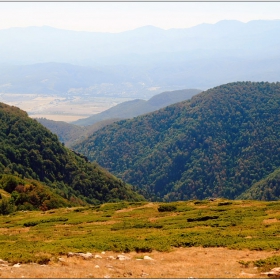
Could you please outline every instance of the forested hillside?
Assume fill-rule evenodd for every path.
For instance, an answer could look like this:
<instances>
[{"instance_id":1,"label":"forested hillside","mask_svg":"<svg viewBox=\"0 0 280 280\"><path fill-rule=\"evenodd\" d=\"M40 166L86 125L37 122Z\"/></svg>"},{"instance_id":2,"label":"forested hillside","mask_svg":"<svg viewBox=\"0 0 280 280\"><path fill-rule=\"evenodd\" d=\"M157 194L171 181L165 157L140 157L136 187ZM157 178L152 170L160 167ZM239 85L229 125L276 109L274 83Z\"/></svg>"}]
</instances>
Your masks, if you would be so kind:
<instances>
[{"instance_id":1,"label":"forested hillside","mask_svg":"<svg viewBox=\"0 0 280 280\"><path fill-rule=\"evenodd\" d=\"M280 83L256 82L237 82L219 86L208 90L195 96L190 100L172 105L158 111L129 120L123 120L101 129L87 140L74 148L88 157L91 161L96 161L111 172L128 182L140 188L145 196L154 200L181 200L197 198L216 197L236 198L280 167ZM252 189L250 199L280 199L277 176L265 186L265 196L261 196Z\"/></svg>"},{"instance_id":2,"label":"forested hillside","mask_svg":"<svg viewBox=\"0 0 280 280\"><path fill-rule=\"evenodd\" d=\"M60 141L61 142L65 144L65 146L70 147L74 144L79 141L81 141L91 134L103 127L114 122L118 120L119 119L112 119L100 121L91 125L84 127L77 125L76 125L62 121L55 121L44 118L36 118L37 121L47 128L53 133L57 135Z\"/></svg>"},{"instance_id":3,"label":"forested hillside","mask_svg":"<svg viewBox=\"0 0 280 280\"><path fill-rule=\"evenodd\" d=\"M280 196L280 169L278 168L273 172L263 179L256 183L251 186L248 190L241 194L238 198L241 199L247 199L268 200L279 200Z\"/></svg>"},{"instance_id":4,"label":"forested hillside","mask_svg":"<svg viewBox=\"0 0 280 280\"><path fill-rule=\"evenodd\" d=\"M88 162L86 158L64 147L58 140L57 136L48 130L35 120L28 117L27 113L17 108L0 103L0 174L12 174L24 178L36 179L57 190L61 195L69 200L78 198L89 203L99 203L107 201L130 200L137 200L142 198L132 190L131 187L115 177L105 170L98 166L98 164Z\"/></svg>"}]
</instances>

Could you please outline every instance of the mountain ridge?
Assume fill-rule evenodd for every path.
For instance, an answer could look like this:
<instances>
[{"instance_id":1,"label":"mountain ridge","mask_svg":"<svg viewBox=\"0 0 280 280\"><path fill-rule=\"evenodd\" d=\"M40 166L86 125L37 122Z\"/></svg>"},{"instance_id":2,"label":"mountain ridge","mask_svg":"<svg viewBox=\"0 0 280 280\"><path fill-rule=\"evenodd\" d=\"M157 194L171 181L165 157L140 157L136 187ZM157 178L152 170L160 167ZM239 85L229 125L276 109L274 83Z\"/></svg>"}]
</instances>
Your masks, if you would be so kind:
<instances>
[{"instance_id":1,"label":"mountain ridge","mask_svg":"<svg viewBox=\"0 0 280 280\"><path fill-rule=\"evenodd\" d=\"M78 92L84 94L97 94L104 91L104 84L113 84L114 89L110 94L120 95L127 94L141 99L146 94L150 94L149 87L159 87L163 90L173 90L181 88L200 88L204 90L221 84L243 80L276 82L279 75L279 44L280 20L266 21L262 20L245 23L230 21L221 21L215 24L202 24L191 28L163 30L152 27L150 33L145 31L151 28L147 27L140 32L135 30L119 33L96 33L60 30L58 34L51 35L47 32L36 33L35 31L29 35L21 30L15 31L11 34L7 31L0 30L0 41L6 42L0 46L0 59L3 65L14 65L14 72L4 76L2 70L0 77L0 89L10 93L24 92L49 93L57 93L64 94L74 89ZM75 72L69 65L62 71L56 73L57 79L50 74L59 69L60 65L54 65L51 71L42 71L43 66L36 65L37 69L30 77L16 71L20 66L28 72L28 65L51 62L61 64L71 64L76 66ZM69 77L67 82L63 82L65 78L65 71ZM85 82L80 76L87 77ZM82 70L81 66L90 67ZM49 82L41 83L48 78ZM262 71L264 66L268 71Z\"/></svg>"},{"instance_id":2,"label":"mountain ridge","mask_svg":"<svg viewBox=\"0 0 280 280\"><path fill-rule=\"evenodd\" d=\"M140 188L145 196L153 199L170 201L174 200L203 199L207 197L224 197L233 199L239 196L253 185L267 176L280 166L280 158L277 153L280 149L279 111L280 101L280 83L257 82L237 82L219 86L196 95L191 99L130 120L125 120L117 122L100 130L85 141L73 148L86 156L93 161L97 161L104 167L114 174ZM270 191L276 197L277 188Z\"/></svg>"},{"instance_id":3,"label":"mountain ridge","mask_svg":"<svg viewBox=\"0 0 280 280\"><path fill-rule=\"evenodd\" d=\"M129 101L123 102L100 113L91 116L87 118L82 119L72 122L72 124L80 125L84 126L87 125L91 125L99 121L102 121L108 119L125 119L132 118L136 116L148 113L169 105L175 103L191 98L193 95L197 94L202 91L198 89L183 89L185 90L166 91L155 95L148 100L136 99Z\"/></svg>"}]
</instances>

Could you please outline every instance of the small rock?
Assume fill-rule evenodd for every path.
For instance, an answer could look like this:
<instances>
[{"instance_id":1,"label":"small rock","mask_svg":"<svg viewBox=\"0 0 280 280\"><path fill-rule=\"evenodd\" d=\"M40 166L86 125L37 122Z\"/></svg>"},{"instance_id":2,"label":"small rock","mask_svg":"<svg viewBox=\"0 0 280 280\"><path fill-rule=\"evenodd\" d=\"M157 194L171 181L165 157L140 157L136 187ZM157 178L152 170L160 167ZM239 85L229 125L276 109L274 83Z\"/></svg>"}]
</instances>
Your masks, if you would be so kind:
<instances>
[{"instance_id":1,"label":"small rock","mask_svg":"<svg viewBox=\"0 0 280 280\"><path fill-rule=\"evenodd\" d=\"M109 275L105 275L104 277L105 279L109 279L111 277Z\"/></svg>"},{"instance_id":2,"label":"small rock","mask_svg":"<svg viewBox=\"0 0 280 280\"><path fill-rule=\"evenodd\" d=\"M77 256L77 253L69 252L67 255L67 257L70 257Z\"/></svg>"},{"instance_id":3,"label":"small rock","mask_svg":"<svg viewBox=\"0 0 280 280\"><path fill-rule=\"evenodd\" d=\"M122 261L125 260L130 260L130 257L128 257L124 255L118 255L117 258L118 259Z\"/></svg>"},{"instance_id":4,"label":"small rock","mask_svg":"<svg viewBox=\"0 0 280 280\"><path fill-rule=\"evenodd\" d=\"M278 268L274 268L270 271L274 272L276 272L280 273L280 267L276 267Z\"/></svg>"},{"instance_id":5,"label":"small rock","mask_svg":"<svg viewBox=\"0 0 280 280\"><path fill-rule=\"evenodd\" d=\"M280 267L276 267L278 268L274 268L269 271L270 272L261 273L261 274L274 277L280 277Z\"/></svg>"},{"instance_id":6,"label":"small rock","mask_svg":"<svg viewBox=\"0 0 280 280\"><path fill-rule=\"evenodd\" d=\"M112 260L116 259L114 256L110 256L106 259L111 259Z\"/></svg>"},{"instance_id":7,"label":"small rock","mask_svg":"<svg viewBox=\"0 0 280 280\"><path fill-rule=\"evenodd\" d=\"M102 259L102 256L101 256L97 254L93 257L96 259Z\"/></svg>"},{"instance_id":8,"label":"small rock","mask_svg":"<svg viewBox=\"0 0 280 280\"><path fill-rule=\"evenodd\" d=\"M111 265L106 265L107 268L113 268L113 266Z\"/></svg>"},{"instance_id":9,"label":"small rock","mask_svg":"<svg viewBox=\"0 0 280 280\"><path fill-rule=\"evenodd\" d=\"M104 250L103 252L102 250L101 254L105 254Z\"/></svg>"},{"instance_id":10,"label":"small rock","mask_svg":"<svg viewBox=\"0 0 280 280\"><path fill-rule=\"evenodd\" d=\"M255 274L246 273L242 271L240 274L240 275L250 277L254 277L257 275Z\"/></svg>"},{"instance_id":11,"label":"small rock","mask_svg":"<svg viewBox=\"0 0 280 280\"><path fill-rule=\"evenodd\" d=\"M17 268L21 267L20 263L16 263L18 264L14 264L13 267Z\"/></svg>"},{"instance_id":12,"label":"small rock","mask_svg":"<svg viewBox=\"0 0 280 280\"><path fill-rule=\"evenodd\" d=\"M79 253L79 255L85 259L89 259L94 257L93 256L91 253L87 252L86 254L82 253Z\"/></svg>"},{"instance_id":13,"label":"small rock","mask_svg":"<svg viewBox=\"0 0 280 280\"><path fill-rule=\"evenodd\" d=\"M95 265L95 268L100 268L100 266L99 265Z\"/></svg>"},{"instance_id":14,"label":"small rock","mask_svg":"<svg viewBox=\"0 0 280 280\"><path fill-rule=\"evenodd\" d=\"M154 259L148 256L144 256L144 260L152 260Z\"/></svg>"},{"instance_id":15,"label":"small rock","mask_svg":"<svg viewBox=\"0 0 280 280\"><path fill-rule=\"evenodd\" d=\"M63 262L65 262L65 259L63 258L58 258L58 261Z\"/></svg>"},{"instance_id":16,"label":"small rock","mask_svg":"<svg viewBox=\"0 0 280 280\"><path fill-rule=\"evenodd\" d=\"M1 259L0 260L0 264L8 264L8 262Z\"/></svg>"}]
</instances>

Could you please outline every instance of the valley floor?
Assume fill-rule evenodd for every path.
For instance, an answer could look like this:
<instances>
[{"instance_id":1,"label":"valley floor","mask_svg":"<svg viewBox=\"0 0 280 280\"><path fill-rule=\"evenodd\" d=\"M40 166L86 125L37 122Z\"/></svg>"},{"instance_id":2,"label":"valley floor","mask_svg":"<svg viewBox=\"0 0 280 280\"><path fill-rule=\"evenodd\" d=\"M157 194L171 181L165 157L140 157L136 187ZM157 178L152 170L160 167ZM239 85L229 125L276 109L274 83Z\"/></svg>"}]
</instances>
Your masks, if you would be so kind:
<instances>
[{"instance_id":1,"label":"valley floor","mask_svg":"<svg viewBox=\"0 0 280 280\"><path fill-rule=\"evenodd\" d=\"M266 258L271 256L280 255L280 251L269 251L232 250L225 248L211 248L193 247L175 249L170 252L160 252L154 251L150 253L141 253L131 252L123 255L131 259L121 260L115 258L120 254L112 252L107 252L98 255L103 258L92 258L86 261L80 257L73 257L61 256L60 260L50 262L48 265L30 264L24 264L12 266L0 266L0 278L98 278L267 278L267 276L260 273L257 268L250 264L247 268L240 264L239 261L252 261ZM149 256L152 260L143 259L144 256Z\"/></svg>"}]
</instances>

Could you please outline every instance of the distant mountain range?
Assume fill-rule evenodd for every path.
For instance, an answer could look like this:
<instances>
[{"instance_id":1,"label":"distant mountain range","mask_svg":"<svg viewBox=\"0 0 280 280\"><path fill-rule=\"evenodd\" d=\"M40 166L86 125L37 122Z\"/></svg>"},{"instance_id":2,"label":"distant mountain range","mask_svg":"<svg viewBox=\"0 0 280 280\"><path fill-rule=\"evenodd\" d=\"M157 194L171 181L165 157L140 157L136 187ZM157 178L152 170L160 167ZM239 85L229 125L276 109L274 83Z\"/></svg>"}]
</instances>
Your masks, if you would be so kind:
<instances>
[{"instance_id":1,"label":"distant mountain range","mask_svg":"<svg viewBox=\"0 0 280 280\"><path fill-rule=\"evenodd\" d=\"M142 194L148 199L170 201L175 200L204 199L208 197L223 197L231 199L242 198L270 200L280 200L280 190L279 172L280 164L280 83L256 82L236 82L219 86L197 94L189 100L171 105L157 111L128 120L123 120L112 124L101 129L73 148L86 156L92 161L96 162L117 176L139 188Z\"/></svg>"},{"instance_id":2,"label":"distant mountain range","mask_svg":"<svg viewBox=\"0 0 280 280\"><path fill-rule=\"evenodd\" d=\"M147 26L124 32L116 33L81 32L58 29L46 26L40 27L13 28L0 30L0 38L2 43L0 47L0 59L2 63L29 64L53 62L68 63L87 66L128 64L133 65L152 65L157 61L187 60L192 61L193 59L209 57L209 53L223 56L228 55L253 57L257 54L267 57L279 54L277 47L280 42L279 36L280 20L267 21L262 20L245 23L231 20L226 20L213 24L201 24L194 27L183 29L173 29L165 30L151 26Z\"/></svg>"},{"instance_id":3,"label":"distant mountain range","mask_svg":"<svg viewBox=\"0 0 280 280\"><path fill-rule=\"evenodd\" d=\"M202 24L191 28L163 30L152 26L148 26L125 32L117 33L105 33L81 32L57 29L45 26L39 27L15 28L0 30L0 92L17 93L27 93L95 95L102 96L122 96L138 98L148 98L165 90L174 90L182 88L198 88L205 89L226 83L243 80L276 82L280 72L280 20L267 21L262 20L245 23L230 20L219 22L215 24Z\"/></svg>"}]
</instances>

